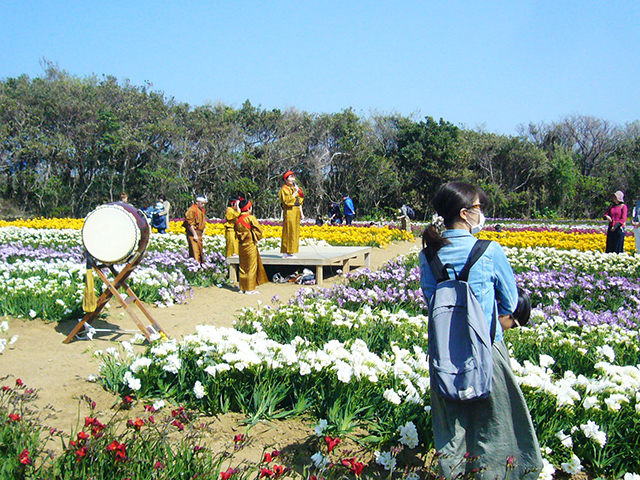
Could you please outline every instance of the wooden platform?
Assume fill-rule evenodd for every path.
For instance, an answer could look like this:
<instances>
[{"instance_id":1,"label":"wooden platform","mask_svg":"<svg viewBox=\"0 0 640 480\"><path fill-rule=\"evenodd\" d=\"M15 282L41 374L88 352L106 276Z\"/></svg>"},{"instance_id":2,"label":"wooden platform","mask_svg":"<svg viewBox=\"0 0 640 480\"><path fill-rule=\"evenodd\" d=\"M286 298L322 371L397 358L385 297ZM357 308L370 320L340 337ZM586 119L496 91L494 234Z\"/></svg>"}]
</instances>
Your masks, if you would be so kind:
<instances>
[{"instance_id":1,"label":"wooden platform","mask_svg":"<svg viewBox=\"0 0 640 480\"><path fill-rule=\"evenodd\" d=\"M299 252L295 254L296 258L283 258L279 250L275 249L260 251L260 255L264 265L272 266L277 265L288 266L315 267L316 285L322 285L323 281L323 267L326 266L336 265L341 266L344 273L349 272L351 261L362 256L364 266L370 266L370 254L373 247L321 247L301 246ZM226 259L229 265L229 278L231 282L236 282L238 278L239 264L239 256L234 256Z\"/></svg>"}]
</instances>

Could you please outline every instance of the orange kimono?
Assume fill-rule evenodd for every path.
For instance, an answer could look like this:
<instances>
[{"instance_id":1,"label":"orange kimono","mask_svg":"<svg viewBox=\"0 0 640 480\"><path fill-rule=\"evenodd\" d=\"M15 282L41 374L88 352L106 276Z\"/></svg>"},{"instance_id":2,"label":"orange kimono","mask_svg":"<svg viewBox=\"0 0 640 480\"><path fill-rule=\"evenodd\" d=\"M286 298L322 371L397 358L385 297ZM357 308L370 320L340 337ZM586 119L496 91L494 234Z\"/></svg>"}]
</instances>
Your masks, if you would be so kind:
<instances>
[{"instance_id":1,"label":"orange kimono","mask_svg":"<svg viewBox=\"0 0 640 480\"><path fill-rule=\"evenodd\" d=\"M300 225L301 217L301 207L304 200L304 196L301 188L291 186L284 184L280 190L279 197L283 211L283 227L282 234L281 253L293 254L299 252ZM294 188L298 188L299 192L298 196L294 197Z\"/></svg>"},{"instance_id":2,"label":"orange kimono","mask_svg":"<svg viewBox=\"0 0 640 480\"><path fill-rule=\"evenodd\" d=\"M204 231L206 227L206 221L205 210L199 208L195 203L186 211L185 216L184 224L189 250L189 256L202 264L204 258L203 237ZM195 230L197 234L197 240L193 235L189 226L192 226Z\"/></svg>"},{"instance_id":3,"label":"orange kimono","mask_svg":"<svg viewBox=\"0 0 640 480\"><path fill-rule=\"evenodd\" d=\"M235 225L240 213L232 207L228 207L225 214L226 221L224 224L225 228L226 250L226 257L230 257L238 253L238 240L235 231Z\"/></svg>"},{"instance_id":4,"label":"orange kimono","mask_svg":"<svg viewBox=\"0 0 640 480\"><path fill-rule=\"evenodd\" d=\"M238 239L239 245L239 287L241 291L250 291L255 290L257 286L269 282L257 248L257 243L263 236L263 231L261 226L256 217L248 213L241 213L236 222L235 227L235 233Z\"/></svg>"}]
</instances>

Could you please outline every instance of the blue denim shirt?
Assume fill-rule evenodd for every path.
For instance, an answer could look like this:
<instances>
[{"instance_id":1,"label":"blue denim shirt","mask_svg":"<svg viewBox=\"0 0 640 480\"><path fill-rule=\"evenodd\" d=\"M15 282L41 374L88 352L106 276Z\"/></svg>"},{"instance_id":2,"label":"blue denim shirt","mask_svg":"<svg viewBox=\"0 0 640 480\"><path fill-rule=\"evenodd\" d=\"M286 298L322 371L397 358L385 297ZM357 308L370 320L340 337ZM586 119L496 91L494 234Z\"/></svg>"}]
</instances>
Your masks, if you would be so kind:
<instances>
[{"instance_id":1,"label":"blue denim shirt","mask_svg":"<svg viewBox=\"0 0 640 480\"><path fill-rule=\"evenodd\" d=\"M486 251L470 270L469 283L474 294L480 303L490 326L495 304L500 315L509 315L516 309L518 297L517 287L512 269L501 246L495 242L491 242ZM444 231L443 237L448 239L451 243L444 246L438 251L438 255L443 265L448 263L452 264L458 274L461 271L477 239L466 230L458 229ZM421 251L419 259L422 291L429 305L436 289L436 282L425 255ZM500 341L503 337L501 325L496 317L496 330L495 341Z\"/></svg>"}]
</instances>

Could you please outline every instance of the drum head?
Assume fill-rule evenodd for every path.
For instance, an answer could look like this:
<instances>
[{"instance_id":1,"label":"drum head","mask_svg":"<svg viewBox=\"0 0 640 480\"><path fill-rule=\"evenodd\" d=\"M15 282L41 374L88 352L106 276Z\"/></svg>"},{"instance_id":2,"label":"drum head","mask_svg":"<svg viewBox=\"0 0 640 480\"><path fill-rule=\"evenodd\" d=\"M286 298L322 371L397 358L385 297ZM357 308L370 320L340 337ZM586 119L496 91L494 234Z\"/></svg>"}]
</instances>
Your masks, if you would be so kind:
<instances>
[{"instance_id":1,"label":"drum head","mask_svg":"<svg viewBox=\"0 0 640 480\"><path fill-rule=\"evenodd\" d=\"M134 214L121 206L116 204L108 204L97 208L86 216L82 232L83 244L90 256L103 263L108 264L124 263L137 251L141 236L140 230Z\"/></svg>"}]
</instances>

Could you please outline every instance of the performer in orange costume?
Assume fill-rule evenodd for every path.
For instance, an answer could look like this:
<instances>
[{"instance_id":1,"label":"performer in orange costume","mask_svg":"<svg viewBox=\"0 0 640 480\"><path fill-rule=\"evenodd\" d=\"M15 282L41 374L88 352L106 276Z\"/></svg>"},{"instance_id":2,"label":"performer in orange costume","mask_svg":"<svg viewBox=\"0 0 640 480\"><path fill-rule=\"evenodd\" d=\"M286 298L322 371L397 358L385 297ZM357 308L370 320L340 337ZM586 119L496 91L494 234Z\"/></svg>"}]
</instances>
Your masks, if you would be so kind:
<instances>
[{"instance_id":1,"label":"performer in orange costume","mask_svg":"<svg viewBox=\"0 0 640 480\"><path fill-rule=\"evenodd\" d=\"M263 232L262 227L255 216L252 213L252 203L244 198L239 204L241 212L235 224L235 232L239 242L239 288L241 293L250 294L258 294L257 286L268 282L268 278L261 260L259 252L257 248L257 243L263 236Z\"/></svg>"},{"instance_id":2,"label":"performer in orange costume","mask_svg":"<svg viewBox=\"0 0 640 480\"><path fill-rule=\"evenodd\" d=\"M302 206L304 199L304 195L302 189L296 185L296 178L292 171L287 171L283 176L285 183L281 188L279 192L279 197L283 211L283 224L281 250L283 258L295 258L294 254L299 252L300 222L303 217Z\"/></svg>"},{"instance_id":3,"label":"performer in orange costume","mask_svg":"<svg viewBox=\"0 0 640 480\"><path fill-rule=\"evenodd\" d=\"M204 207L207 202L206 196L197 196L194 204L189 208L185 214L185 219L183 224L185 228L189 250L189 256L202 264L204 257L203 236L206 225L205 211Z\"/></svg>"},{"instance_id":4,"label":"performer in orange costume","mask_svg":"<svg viewBox=\"0 0 640 480\"><path fill-rule=\"evenodd\" d=\"M226 220L224 224L225 228L226 250L226 256L227 258L238 254L238 240L234 230L236 221L240 214L240 209L238 205L241 199L238 197L229 197L229 205L226 210L225 216Z\"/></svg>"}]
</instances>

